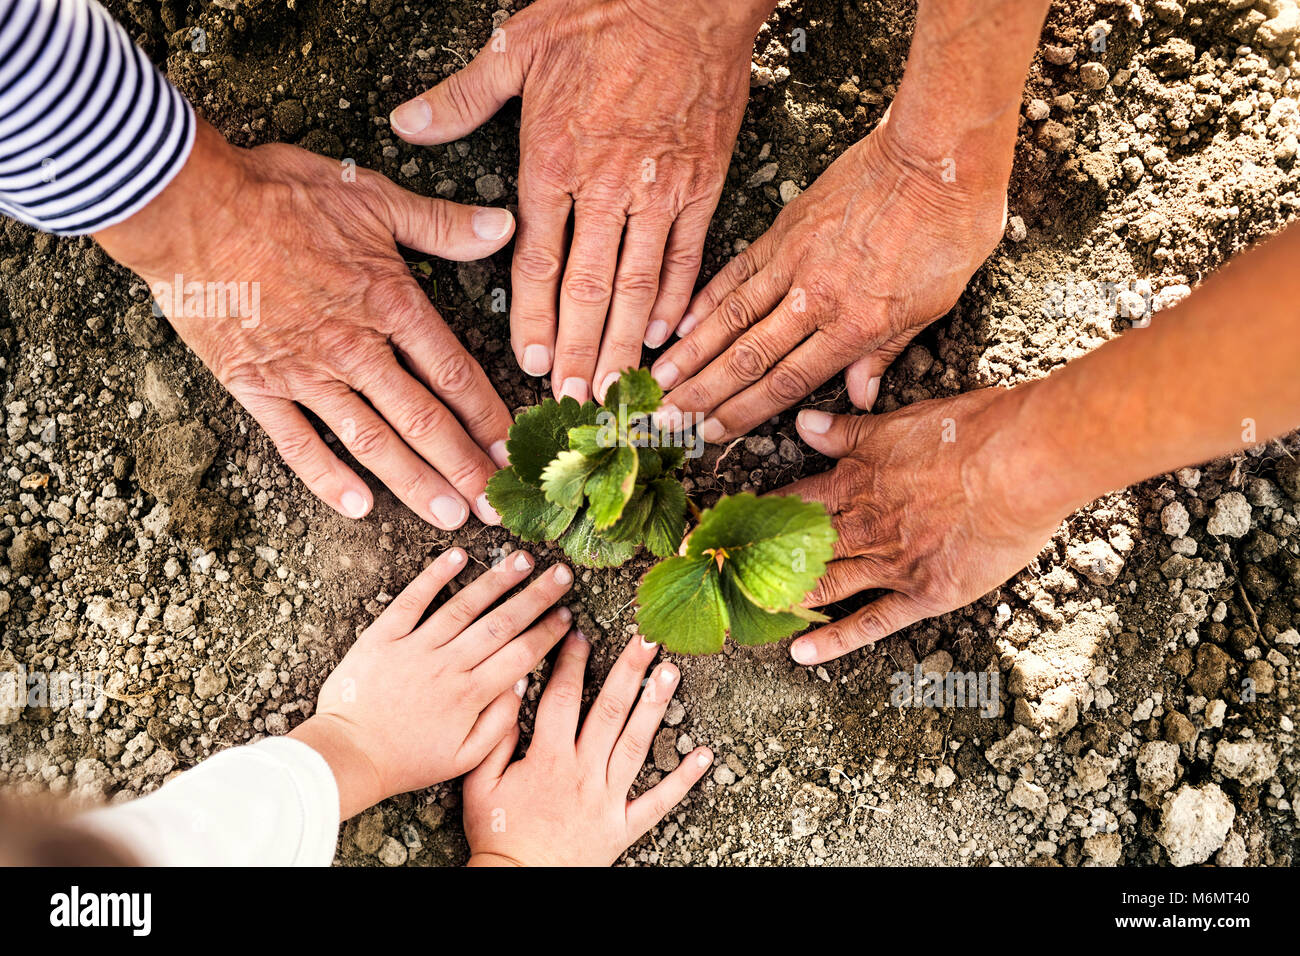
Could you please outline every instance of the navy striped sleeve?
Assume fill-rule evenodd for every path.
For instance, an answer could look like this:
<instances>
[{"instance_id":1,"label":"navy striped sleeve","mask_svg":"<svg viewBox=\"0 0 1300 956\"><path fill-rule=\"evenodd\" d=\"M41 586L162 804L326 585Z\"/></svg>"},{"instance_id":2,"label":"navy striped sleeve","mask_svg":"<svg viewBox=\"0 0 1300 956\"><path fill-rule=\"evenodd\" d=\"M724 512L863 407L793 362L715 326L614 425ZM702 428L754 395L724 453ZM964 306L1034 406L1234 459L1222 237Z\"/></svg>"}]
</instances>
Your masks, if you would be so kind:
<instances>
[{"instance_id":1,"label":"navy striped sleeve","mask_svg":"<svg viewBox=\"0 0 1300 956\"><path fill-rule=\"evenodd\" d=\"M159 72L96 0L0 0L0 212L47 232L66 235L91 233L128 218L161 192L184 165L194 141L195 119L191 105Z\"/></svg>"}]
</instances>

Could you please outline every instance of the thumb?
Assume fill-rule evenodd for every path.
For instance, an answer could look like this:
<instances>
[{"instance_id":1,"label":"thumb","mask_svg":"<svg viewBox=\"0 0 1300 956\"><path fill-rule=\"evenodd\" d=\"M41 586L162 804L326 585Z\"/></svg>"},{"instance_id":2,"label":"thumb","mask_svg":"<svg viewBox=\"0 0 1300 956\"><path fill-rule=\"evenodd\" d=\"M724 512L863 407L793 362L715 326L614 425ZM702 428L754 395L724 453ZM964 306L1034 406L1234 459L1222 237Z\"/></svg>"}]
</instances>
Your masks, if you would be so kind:
<instances>
[{"instance_id":1,"label":"thumb","mask_svg":"<svg viewBox=\"0 0 1300 956\"><path fill-rule=\"evenodd\" d=\"M497 207L475 207L423 196L407 190L382 177L375 180L380 201L376 210L398 243L423 252L456 261L468 261L484 258L502 248L509 240L515 230L515 219L508 209Z\"/></svg>"},{"instance_id":2,"label":"thumb","mask_svg":"<svg viewBox=\"0 0 1300 956\"><path fill-rule=\"evenodd\" d=\"M817 451L830 457L841 458L852 453L867 438L877 419L867 415L835 415L814 409L804 409L798 415L796 424L798 432L805 442Z\"/></svg>"},{"instance_id":3,"label":"thumb","mask_svg":"<svg viewBox=\"0 0 1300 956\"><path fill-rule=\"evenodd\" d=\"M399 106L390 113L390 124L394 132L408 142L419 145L433 145L460 139L487 121L512 97L523 94L524 69L516 64L516 58L506 52L505 35L494 33L493 38L470 64L427 91Z\"/></svg>"},{"instance_id":4,"label":"thumb","mask_svg":"<svg viewBox=\"0 0 1300 956\"><path fill-rule=\"evenodd\" d=\"M850 365L845 372L845 379L850 399L854 405L868 411L872 409L879 394L882 375L914 337L914 332L909 330L899 334L888 340L873 351Z\"/></svg>"}]
</instances>

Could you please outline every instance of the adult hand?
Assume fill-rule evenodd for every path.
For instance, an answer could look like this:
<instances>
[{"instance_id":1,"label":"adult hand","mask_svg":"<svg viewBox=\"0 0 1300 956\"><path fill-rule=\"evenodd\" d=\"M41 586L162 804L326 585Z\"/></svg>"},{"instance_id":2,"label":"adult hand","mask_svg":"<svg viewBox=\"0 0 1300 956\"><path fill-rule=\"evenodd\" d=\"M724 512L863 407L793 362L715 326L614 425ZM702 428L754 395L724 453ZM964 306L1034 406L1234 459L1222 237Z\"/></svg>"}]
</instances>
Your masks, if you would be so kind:
<instances>
[{"instance_id":1,"label":"adult hand","mask_svg":"<svg viewBox=\"0 0 1300 956\"><path fill-rule=\"evenodd\" d=\"M824 503L839 534L832 560L807 606L824 606L865 590L884 589L887 593L852 614L794 640L790 654L801 664L817 664L877 641L917 621L962 607L990 592L1028 564L1067 516L1048 504L1052 475L1016 466L1018 443L1037 440L1017 433L1018 408L1032 385L1010 390L986 389L950 399L920 402L882 416L833 415L815 410L803 410L796 424L801 437L817 451L840 460L832 470L802 480L780 491Z\"/></svg>"},{"instance_id":2,"label":"adult hand","mask_svg":"<svg viewBox=\"0 0 1300 956\"><path fill-rule=\"evenodd\" d=\"M679 803L712 763L713 753L698 746L669 775L634 801L627 794L639 773L681 674L673 664L663 662L645 679L658 647L635 637L620 654L578 734L584 671L589 649L586 639L576 632L566 639L547 687L539 703L534 735L524 759L510 763L518 737L517 729L506 737L464 781L464 825L471 852L470 865L544 865L607 866Z\"/></svg>"},{"instance_id":3,"label":"adult hand","mask_svg":"<svg viewBox=\"0 0 1300 956\"><path fill-rule=\"evenodd\" d=\"M530 575L535 563L526 552L514 552L457 593L421 622L435 596L466 567L466 554L459 548L444 552L403 590L356 642L322 687L315 714L290 733L323 754L339 782L342 819L390 796L419 789L456 777L477 765L507 735L517 729L517 714L529 673L567 631L572 616L566 607L550 609L570 588L573 574L564 564L553 567L496 608L492 606Z\"/></svg>"},{"instance_id":4,"label":"adult hand","mask_svg":"<svg viewBox=\"0 0 1300 956\"><path fill-rule=\"evenodd\" d=\"M512 344L519 364L531 376L550 374L554 394L598 398L622 369L639 366L642 343L658 348L674 330L692 294L709 222L718 200L745 106L753 40L773 0L718 3L707 0L539 0L504 23L469 66L392 112L393 131L413 144L439 144L458 139L484 123L512 96L523 96L520 132L519 231L513 262Z\"/></svg>"},{"instance_id":5,"label":"adult hand","mask_svg":"<svg viewBox=\"0 0 1300 956\"><path fill-rule=\"evenodd\" d=\"M156 200L125 222L95 235L109 254L145 278L178 334L264 428L289 466L320 499L351 519L366 515L374 501L364 482L332 453L297 405L312 410L357 458L417 514L445 530L461 526L472 509L487 523L500 522L483 495L487 480L505 460L504 442L511 417L480 367L457 340L410 274L395 243L456 260L481 259L505 245L514 229L508 210L468 207L409 193L380 175L282 144L235 150L209 126L201 123L194 151L181 173Z\"/></svg>"},{"instance_id":6,"label":"adult hand","mask_svg":"<svg viewBox=\"0 0 1300 956\"><path fill-rule=\"evenodd\" d=\"M924 154L897 140L888 120L837 159L810 187L783 209L770 229L734 259L696 296L677 330L683 337L654 364L653 374L668 393L658 418L667 424L680 425L686 412L699 422L699 436L710 442L730 440L793 405L847 366L849 395L860 408L873 406L883 371L920 329L953 307L969 279L1000 239L1005 216L1005 192L957 169L948 183L943 165L921 160Z\"/></svg>"}]
</instances>

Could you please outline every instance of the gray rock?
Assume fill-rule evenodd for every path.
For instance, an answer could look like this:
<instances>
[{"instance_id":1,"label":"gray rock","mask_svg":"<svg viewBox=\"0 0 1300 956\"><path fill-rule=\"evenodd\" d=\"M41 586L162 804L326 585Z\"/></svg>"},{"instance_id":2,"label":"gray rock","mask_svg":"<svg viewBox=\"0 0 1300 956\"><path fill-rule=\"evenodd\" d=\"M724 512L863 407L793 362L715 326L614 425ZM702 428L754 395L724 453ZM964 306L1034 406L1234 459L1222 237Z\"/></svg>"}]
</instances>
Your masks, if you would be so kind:
<instances>
[{"instance_id":1,"label":"gray rock","mask_svg":"<svg viewBox=\"0 0 1300 956\"><path fill-rule=\"evenodd\" d=\"M1222 846L1235 818L1235 806L1218 785L1210 783L1199 787L1184 785L1164 802L1157 839L1166 850L1173 866L1188 866L1204 862Z\"/></svg>"}]
</instances>

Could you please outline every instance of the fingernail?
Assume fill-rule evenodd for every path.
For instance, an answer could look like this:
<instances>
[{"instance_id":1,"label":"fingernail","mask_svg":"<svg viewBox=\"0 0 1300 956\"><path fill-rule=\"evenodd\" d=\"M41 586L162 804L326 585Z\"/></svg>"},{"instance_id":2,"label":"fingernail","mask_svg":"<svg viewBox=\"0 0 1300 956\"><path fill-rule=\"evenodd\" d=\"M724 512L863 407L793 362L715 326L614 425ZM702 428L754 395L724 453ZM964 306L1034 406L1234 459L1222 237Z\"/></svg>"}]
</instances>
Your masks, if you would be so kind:
<instances>
[{"instance_id":1,"label":"fingernail","mask_svg":"<svg viewBox=\"0 0 1300 956\"><path fill-rule=\"evenodd\" d=\"M865 398L866 402L866 409L869 410L873 407L878 396L881 384L881 377L877 376L870 379L867 385Z\"/></svg>"},{"instance_id":2,"label":"fingernail","mask_svg":"<svg viewBox=\"0 0 1300 956\"><path fill-rule=\"evenodd\" d=\"M679 338L688 335L698 324L698 319L692 312L687 312L678 325L676 331Z\"/></svg>"},{"instance_id":3,"label":"fingernail","mask_svg":"<svg viewBox=\"0 0 1300 956\"><path fill-rule=\"evenodd\" d=\"M653 642L642 636L641 639L641 645L643 649L657 649L657 643Z\"/></svg>"},{"instance_id":4,"label":"fingernail","mask_svg":"<svg viewBox=\"0 0 1300 956\"><path fill-rule=\"evenodd\" d=\"M434 499L430 506L431 511L436 523L446 530L452 530L460 527L468 516L466 507L463 502L450 496L442 495Z\"/></svg>"},{"instance_id":5,"label":"fingernail","mask_svg":"<svg viewBox=\"0 0 1300 956\"><path fill-rule=\"evenodd\" d=\"M588 394L588 385L586 381L579 377L568 377L563 381L560 393L561 398L566 396L571 397L581 404L587 400Z\"/></svg>"},{"instance_id":6,"label":"fingernail","mask_svg":"<svg viewBox=\"0 0 1300 956\"><path fill-rule=\"evenodd\" d=\"M433 119L432 110L429 104L421 98L416 98L400 105L390 113L390 124L395 131L401 134L410 135L420 133L430 125Z\"/></svg>"},{"instance_id":7,"label":"fingernail","mask_svg":"<svg viewBox=\"0 0 1300 956\"><path fill-rule=\"evenodd\" d=\"M573 579L572 573L568 567L564 565L558 565L555 570L554 575L556 582L562 585L567 585L571 583Z\"/></svg>"},{"instance_id":8,"label":"fingernail","mask_svg":"<svg viewBox=\"0 0 1300 956\"><path fill-rule=\"evenodd\" d=\"M791 656L798 663L806 665L814 663L816 656L816 651L815 646L809 641L798 641L791 645Z\"/></svg>"},{"instance_id":9,"label":"fingernail","mask_svg":"<svg viewBox=\"0 0 1300 956\"><path fill-rule=\"evenodd\" d=\"M660 681L665 684L672 683L676 678L676 672L675 668L669 667L664 667L660 673Z\"/></svg>"},{"instance_id":10,"label":"fingernail","mask_svg":"<svg viewBox=\"0 0 1300 956\"><path fill-rule=\"evenodd\" d=\"M544 375L551 370L551 352L548 347L538 344L528 345L524 350L521 365L522 369L528 374L535 377Z\"/></svg>"},{"instance_id":11,"label":"fingernail","mask_svg":"<svg viewBox=\"0 0 1300 956\"><path fill-rule=\"evenodd\" d=\"M509 464L509 457L505 440L494 442L490 447L489 452L490 456L496 465L500 468L506 468Z\"/></svg>"},{"instance_id":12,"label":"fingernail","mask_svg":"<svg viewBox=\"0 0 1300 956\"><path fill-rule=\"evenodd\" d=\"M800 429L809 433L817 435L825 434L829 429L832 423L832 416L827 413L812 409L805 409L798 414L797 424Z\"/></svg>"},{"instance_id":13,"label":"fingernail","mask_svg":"<svg viewBox=\"0 0 1300 956\"><path fill-rule=\"evenodd\" d=\"M643 341L646 346L652 348L657 348L664 344L669 334L669 326L664 320L656 319L648 324Z\"/></svg>"},{"instance_id":14,"label":"fingernail","mask_svg":"<svg viewBox=\"0 0 1300 956\"><path fill-rule=\"evenodd\" d=\"M472 224L475 235L480 239L486 241L497 241L504 237L510 229L514 218L507 209L493 207L484 207L477 210L472 217Z\"/></svg>"},{"instance_id":15,"label":"fingernail","mask_svg":"<svg viewBox=\"0 0 1300 956\"><path fill-rule=\"evenodd\" d=\"M697 766L703 768L707 767L713 762L713 755L710 751L705 750L696 757Z\"/></svg>"},{"instance_id":16,"label":"fingernail","mask_svg":"<svg viewBox=\"0 0 1300 956\"><path fill-rule=\"evenodd\" d=\"M576 640L584 642L588 642L588 639L584 632L580 630L576 630L572 632L573 636Z\"/></svg>"},{"instance_id":17,"label":"fingernail","mask_svg":"<svg viewBox=\"0 0 1300 956\"><path fill-rule=\"evenodd\" d=\"M567 626L572 621L572 611L567 607L561 607L558 612L559 618L563 625Z\"/></svg>"},{"instance_id":18,"label":"fingernail","mask_svg":"<svg viewBox=\"0 0 1300 956\"><path fill-rule=\"evenodd\" d=\"M698 435L705 441L711 443L721 441L725 433L725 428L720 421L715 418L708 418L698 427Z\"/></svg>"},{"instance_id":19,"label":"fingernail","mask_svg":"<svg viewBox=\"0 0 1300 956\"><path fill-rule=\"evenodd\" d=\"M521 678L514 684L513 689L516 696L522 698L526 691L528 684L528 679L526 678Z\"/></svg>"},{"instance_id":20,"label":"fingernail","mask_svg":"<svg viewBox=\"0 0 1300 956\"><path fill-rule=\"evenodd\" d=\"M457 566L463 563L465 559L464 553L456 548L446 553L446 559L447 563L453 566Z\"/></svg>"},{"instance_id":21,"label":"fingernail","mask_svg":"<svg viewBox=\"0 0 1300 956\"><path fill-rule=\"evenodd\" d=\"M531 566L531 559L526 553L520 552L515 556L514 567L517 571L527 571Z\"/></svg>"},{"instance_id":22,"label":"fingernail","mask_svg":"<svg viewBox=\"0 0 1300 956\"><path fill-rule=\"evenodd\" d=\"M348 491L343 494L341 501L341 505L343 512L355 519L359 519L365 516L369 509L366 497L357 491Z\"/></svg>"},{"instance_id":23,"label":"fingernail","mask_svg":"<svg viewBox=\"0 0 1300 956\"><path fill-rule=\"evenodd\" d=\"M488 524L496 525L500 525L500 517L497 511L493 508L488 499L486 493L478 495L476 503L481 520Z\"/></svg>"},{"instance_id":24,"label":"fingernail","mask_svg":"<svg viewBox=\"0 0 1300 956\"><path fill-rule=\"evenodd\" d=\"M661 406L653 415L652 419L656 427L674 432L682 430L682 415L680 409L670 403Z\"/></svg>"},{"instance_id":25,"label":"fingernail","mask_svg":"<svg viewBox=\"0 0 1300 956\"><path fill-rule=\"evenodd\" d=\"M652 376L661 388L668 389L676 383L680 376L679 368L671 361L664 360L655 364L652 370Z\"/></svg>"},{"instance_id":26,"label":"fingernail","mask_svg":"<svg viewBox=\"0 0 1300 956\"><path fill-rule=\"evenodd\" d=\"M606 395L608 390L613 383L618 380L619 374L615 372L611 372L604 378L599 391L599 397L602 404Z\"/></svg>"}]
</instances>

